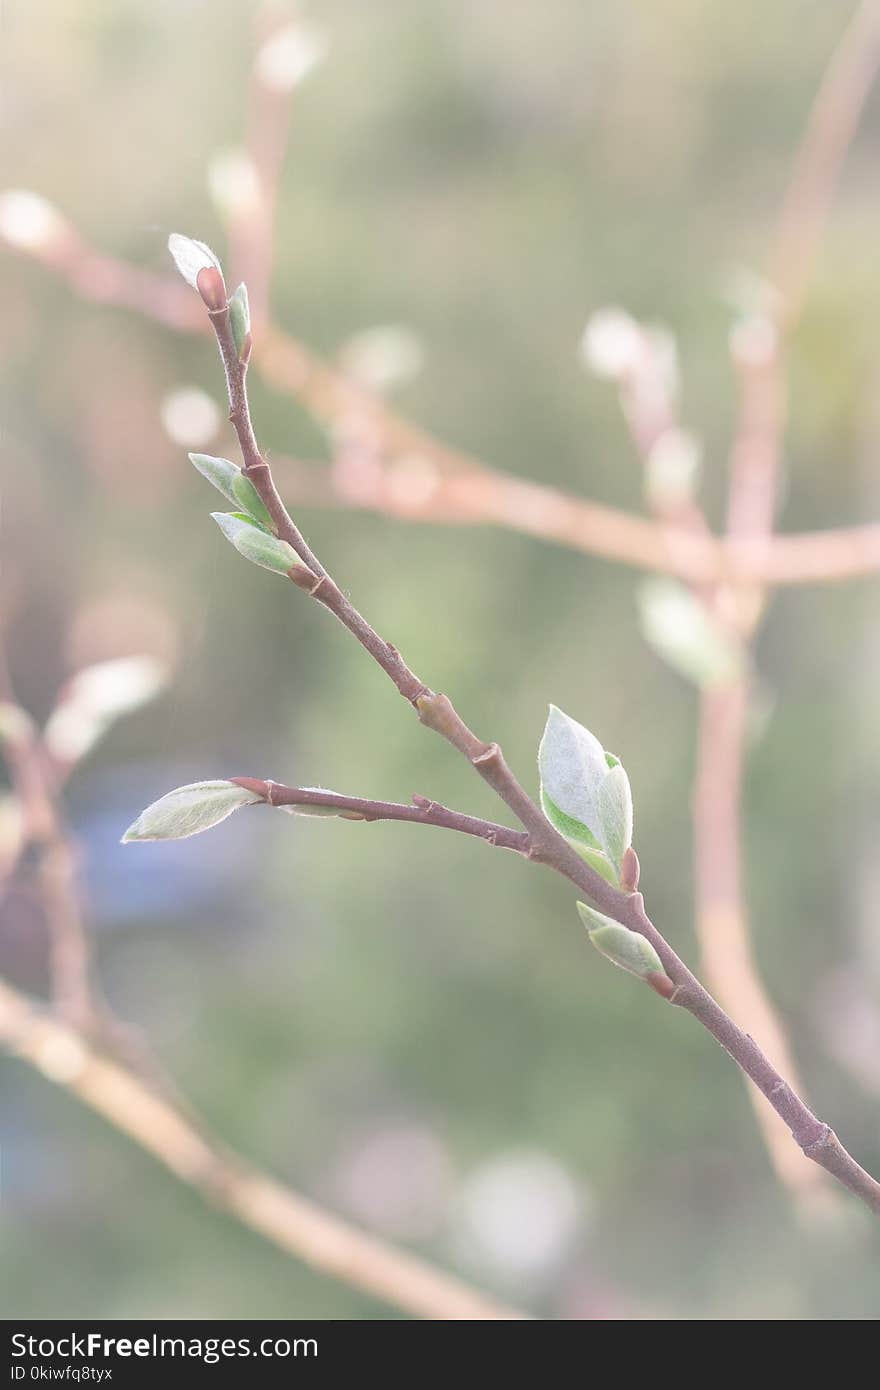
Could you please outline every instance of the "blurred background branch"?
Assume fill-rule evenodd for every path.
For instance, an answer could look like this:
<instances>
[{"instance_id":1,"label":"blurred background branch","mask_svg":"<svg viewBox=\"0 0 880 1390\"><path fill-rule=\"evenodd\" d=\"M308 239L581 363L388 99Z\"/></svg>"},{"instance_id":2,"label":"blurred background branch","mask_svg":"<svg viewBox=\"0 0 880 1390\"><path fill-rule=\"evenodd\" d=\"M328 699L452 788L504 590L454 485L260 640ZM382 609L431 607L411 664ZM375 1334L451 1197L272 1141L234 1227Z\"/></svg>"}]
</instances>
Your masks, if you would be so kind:
<instances>
[{"instance_id":1,"label":"blurred background branch","mask_svg":"<svg viewBox=\"0 0 880 1390\"><path fill-rule=\"evenodd\" d=\"M152 1155L177 1178L197 1190L203 1198L307 1265L411 1314L429 1319L490 1320L521 1317L420 1260L361 1232L207 1140L187 1116L118 1061L99 1052L86 1036L0 981L0 1037L6 1047L54 1083L62 1086Z\"/></svg>"}]
</instances>

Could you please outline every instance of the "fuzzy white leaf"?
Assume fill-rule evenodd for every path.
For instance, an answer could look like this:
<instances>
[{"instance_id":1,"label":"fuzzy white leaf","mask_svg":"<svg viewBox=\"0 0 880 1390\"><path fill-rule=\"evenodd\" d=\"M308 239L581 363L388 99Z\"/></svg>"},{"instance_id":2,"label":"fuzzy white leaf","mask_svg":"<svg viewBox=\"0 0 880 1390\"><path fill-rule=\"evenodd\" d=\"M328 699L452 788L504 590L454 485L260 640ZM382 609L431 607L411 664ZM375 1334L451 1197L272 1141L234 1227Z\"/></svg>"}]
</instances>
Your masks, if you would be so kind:
<instances>
[{"instance_id":1,"label":"fuzzy white leaf","mask_svg":"<svg viewBox=\"0 0 880 1390\"><path fill-rule=\"evenodd\" d=\"M170 234L168 241L168 249L174 260L180 274L194 289L198 289L197 278L201 270L213 267L222 272L222 268L218 259L211 249L203 242L178 234Z\"/></svg>"},{"instance_id":2,"label":"fuzzy white leaf","mask_svg":"<svg viewBox=\"0 0 880 1390\"><path fill-rule=\"evenodd\" d=\"M588 832L587 836L577 836L585 842L602 844L597 801L598 791L609 770L603 747L591 732L551 704L538 755L541 784L542 805L551 822L556 825L555 810ZM576 827L563 828L563 824L556 824L561 833L576 837Z\"/></svg>"},{"instance_id":3,"label":"fuzzy white leaf","mask_svg":"<svg viewBox=\"0 0 880 1390\"><path fill-rule=\"evenodd\" d=\"M257 794L228 781L207 781L178 787L147 807L123 835L122 843L186 838L217 825L242 806L259 802L262 798Z\"/></svg>"}]
</instances>

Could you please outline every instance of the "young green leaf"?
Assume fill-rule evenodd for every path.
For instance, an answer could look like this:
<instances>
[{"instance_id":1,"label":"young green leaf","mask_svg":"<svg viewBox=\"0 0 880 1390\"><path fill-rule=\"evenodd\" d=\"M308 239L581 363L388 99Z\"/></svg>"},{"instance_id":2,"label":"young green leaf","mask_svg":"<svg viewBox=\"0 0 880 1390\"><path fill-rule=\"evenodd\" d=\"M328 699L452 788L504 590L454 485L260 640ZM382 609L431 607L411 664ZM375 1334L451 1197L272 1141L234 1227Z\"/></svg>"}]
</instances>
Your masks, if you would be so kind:
<instances>
[{"instance_id":1,"label":"young green leaf","mask_svg":"<svg viewBox=\"0 0 880 1390\"><path fill-rule=\"evenodd\" d=\"M241 283L229 300L229 306L230 324L238 356L242 357L251 328L249 303L246 285Z\"/></svg>"},{"instance_id":2,"label":"young green leaf","mask_svg":"<svg viewBox=\"0 0 880 1390\"><path fill-rule=\"evenodd\" d=\"M187 455L194 467L229 501L237 505L241 505L233 490L234 479L241 471L234 463L224 458L192 452Z\"/></svg>"},{"instance_id":3,"label":"young green leaf","mask_svg":"<svg viewBox=\"0 0 880 1390\"><path fill-rule=\"evenodd\" d=\"M147 807L123 835L121 843L185 838L213 827L242 806L260 801L261 796L229 781L207 781L177 788Z\"/></svg>"},{"instance_id":4,"label":"young green leaf","mask_svg":"<svg viewBox=\"0 0 880 1390\"><path fill-rule=\"evenodd\" d=\"M645 980L654 975L666 976L663 965L655 949L646 938L609 918L583 902L577 902L577 909L593 945L615 965Z\"/></svg>"},{"instance_id":5,"label":"young green leaf","mask_svg":"<svg viewBox=\"0 0 880 1390\"><path fill-rule=\"evenodd\" d=\"M631 791L628 776L619 761L608 772L599 786L597 797L597 808L600 831L600 840L607 855L619 873L624 853L631 845L633 826L633 811Z\"/></svg>"},{"instance_id":6,"label":"young green leaf","mask_svg":"<svg viewBox=\"0 0 880 1390\"><path fill-rule=\"evenodd\" d=\"M275 529L272 517L252 482L241 470L237 469L232 481L233 501L265 529L271 532Z\"/></svg>"},{"instance_id":7,"label":"young green leaf","mask_svg":"<svg viewBox=\"0 0 880 1390\"><path fill-rule=\"evenodd\" d=\"M178 234L172 234L168 240L168 249L180 274L194 289L198 289L198 275L202 270L213 268L222 273L220 262L211 249L203 242Z\"/></svg>"},{"instance_id":8,"label":"young green leaf","mask_svg":"<svg viewBox=\"0 0 880 1390\"><path fill-rule=\"evenodd\" d=\"M589 866L614 887L620 886L619 873L608 857L603 851L572 839L571 842L573 847Z\"/></svg>"},{"instance_id":9,"label":"young green leaf","mask_svg":"<svg viewBox=\"0 0 880 1390\"><path fill-rule=\"evenodd\" d=\"M296 553L290 545L265 531L250 518L241 514L211 513L214 519L226 537L243 557L260 566L276 573L286 575L295 567L305 568Z\"/></svg>"}]
</instances>

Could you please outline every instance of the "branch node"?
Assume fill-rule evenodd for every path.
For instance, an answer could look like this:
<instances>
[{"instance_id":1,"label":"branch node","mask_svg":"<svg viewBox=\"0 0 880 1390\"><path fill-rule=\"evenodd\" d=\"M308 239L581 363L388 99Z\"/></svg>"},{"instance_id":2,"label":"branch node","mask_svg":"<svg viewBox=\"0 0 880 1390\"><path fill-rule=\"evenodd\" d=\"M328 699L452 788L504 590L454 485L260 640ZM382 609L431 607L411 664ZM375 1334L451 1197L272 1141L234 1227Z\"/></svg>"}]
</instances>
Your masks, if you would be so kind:
<instances>
[{"instance_id":1,"label":"branch node","mask_svg":"<svg viewBox=\"0 0 880 1390\"><path fill-rule=\"evenodd\" d=\"M485 746L483 750L470 759L474 767L479 767L500 759L501 755L501 751L499 746L495 741Z\"/></svg>"},{"instance_id":2,"label":"branch node","mask_svg":"<svg viewBox=\"0 0 880 1390\"><path fill-rule=\"evenodd\" d=\"M835 1133L828 1125L821 1122L821 1132L817 1138L801 1146L806 1156L814 1159L825 1150L836 1147L839 1142Z\"/></svg>"},{"instance_id":3,"label":"branch node","mask_svg":"<svg viewBox=\"0 0 880 1390\"><path fill-rule=\"evenodd\" d=\"M243 465L241 471L244 476L251 478L258 474L268 475L270 472L269 464L263 459L247 463Z\"/></svg>"}]
</instances>

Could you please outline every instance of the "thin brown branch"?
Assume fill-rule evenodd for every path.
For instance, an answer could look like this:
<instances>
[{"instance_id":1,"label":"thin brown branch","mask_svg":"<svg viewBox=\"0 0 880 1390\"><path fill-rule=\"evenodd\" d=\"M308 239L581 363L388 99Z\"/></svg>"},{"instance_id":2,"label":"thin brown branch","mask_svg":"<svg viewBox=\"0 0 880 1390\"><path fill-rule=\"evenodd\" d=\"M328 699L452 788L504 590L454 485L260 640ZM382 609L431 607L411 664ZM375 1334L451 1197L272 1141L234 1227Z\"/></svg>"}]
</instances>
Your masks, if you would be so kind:
<instances>
[{"instance_id":1,"label":"thin brown branch","mask_svg":"<svg viewBox=\"0 0 880 1390\"><path fill-rule=\"evenodd\" d=\"M495 1302L413 1256L361 1232L210 1141L180 1109L125 1066L95 1048L89 1038L5 983L0 982L0 1039L7 1048L67 1090L152 1155L175 1176L199 1193L208 1204L225 1212L285 1252L329 1276L415 1316L433 1319L474 1320L516 1319L525 1316Z\"/></svg>"},{"instance_id":2,"label":"thin brown branch","mask_svg":"<svg viewBox=\"0 0 880 1390\"><path fill-rule=\"evenodd\" d=\"M231 419L240 443L245 469L273 518L278 535L293 547L317 579L297 582L338 617L392 680L399 692L415 706L422 723L436 731L460 752L517 817L530 837L529 857L555 870L575 884L602 912L643 935L653 944L674 987L670 1000L690 1012L714 1035L772 1104L807 1157L831 1173L872 1210L880 1215L880 1185L851 1157L827 1125L819 1121L763 1053L755 1040L738 1027L690 972L647 917L641 893L620 892L586 864L568 842L556 832L507 766L498 743L482 741L464 722L446 695L431 692L409 669L398 651L383 639L343 595L307 545L281 503L268 466L256 443L247 402L246 363L238 357L227 307L210 313L227 379ZM295 566L290 577L302 574Z\"/></svg>"},{"instance_id":3,"label":"thin brown branch","mask_svg":"<svg viewBox=\"0 0 880 1390\"><path fill-rule=\"evenodd\" d=\"M527 833L452 810L432 800L418 795L414 796L412 805L351 797L320 789L293 788L273 781L246 777L234 777L229 780L259 795L266 804L276 807L296 807L322 809L338 814L342 818L366 822L383 821L396 821L448 829L484 840L494 847L506 848L526 856L530 849L530 838Z\"/></svg>"}]
</instances>

